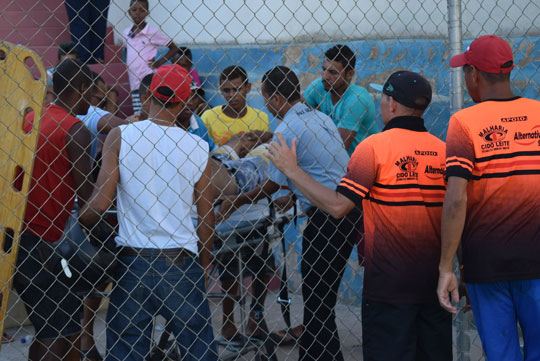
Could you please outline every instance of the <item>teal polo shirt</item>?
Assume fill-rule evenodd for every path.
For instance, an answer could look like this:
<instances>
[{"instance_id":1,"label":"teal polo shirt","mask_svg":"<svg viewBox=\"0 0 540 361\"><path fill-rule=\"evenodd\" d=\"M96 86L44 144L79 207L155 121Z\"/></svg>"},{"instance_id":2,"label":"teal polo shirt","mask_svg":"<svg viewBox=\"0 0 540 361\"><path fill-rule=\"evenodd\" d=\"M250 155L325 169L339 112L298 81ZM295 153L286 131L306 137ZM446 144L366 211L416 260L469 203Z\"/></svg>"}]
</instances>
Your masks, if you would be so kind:
<instances>
[{"instance_id":1,"label":"teal polo shirt","mask_svg":"<svg viewBox=\"0 0 540 361\"><path fill-rule=\"evenodd\" d=\"M358 144L370 135L380 132L379 131L375 118L375 105L368 91L364 88L355 84L351 84L337 103L333 104L330 92L325 90L320 77L310 84L304 93L306 103L331 117L338 128L346 129L357 132L348 150L350 156Z\"/></svg>"}]
</instances>

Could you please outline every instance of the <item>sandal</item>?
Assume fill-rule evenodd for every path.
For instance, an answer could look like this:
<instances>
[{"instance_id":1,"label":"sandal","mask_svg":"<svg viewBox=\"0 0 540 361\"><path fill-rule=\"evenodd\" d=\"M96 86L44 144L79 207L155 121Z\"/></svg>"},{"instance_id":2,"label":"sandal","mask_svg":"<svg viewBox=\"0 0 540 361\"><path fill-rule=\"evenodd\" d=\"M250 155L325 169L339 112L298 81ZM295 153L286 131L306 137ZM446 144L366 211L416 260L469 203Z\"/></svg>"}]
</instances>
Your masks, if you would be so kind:
<instances>
[{"instance_id":1,"label":"sandal","mask_svg":"<svg viewBox=\"0 0 540 361\"><path fill-rule=\"evenodd\" d=\"M218 339L218 343L223 346L227 349L231 351L236 351L240 350L245 346L246 342L246 337L238 333L237 333L231 338L226 338L222 336Z\"/></svg>"},{"instance_id":2,"label":"sandal","mask_svg":"<svg viewBox=\"0 0 540 361\"><path fill-rule=\"evenodd\" d=\"M96 348L95 347L89 350L82 350L80 351L81 355L81 361L103 361L103 359Z\"/></svg>"},{"instance_id":3,"label":"sandal","mask_svg":"<svg viewBox=\"0 0 540 361\"><path fill-rule=\"evenodd\" d=\"M295 332L298 328L302 329L302 326L296 326L289 330L285 329L275 332L269 333L269 338L278 346L289 346L296 345L299 340L299 336L296 335Z\"/></svg>"},{"instance_id":4,"label":"sandal","mask_svg":"<svg viewBox=\"0 0 540 361\"><path fill-rule=\"evenodd\" d=\"M261 333L255 333L251 335L249 335L248 334L247 339L252 342L264 342L265 340L264 335Z\"/></svg>"}]
</instances>

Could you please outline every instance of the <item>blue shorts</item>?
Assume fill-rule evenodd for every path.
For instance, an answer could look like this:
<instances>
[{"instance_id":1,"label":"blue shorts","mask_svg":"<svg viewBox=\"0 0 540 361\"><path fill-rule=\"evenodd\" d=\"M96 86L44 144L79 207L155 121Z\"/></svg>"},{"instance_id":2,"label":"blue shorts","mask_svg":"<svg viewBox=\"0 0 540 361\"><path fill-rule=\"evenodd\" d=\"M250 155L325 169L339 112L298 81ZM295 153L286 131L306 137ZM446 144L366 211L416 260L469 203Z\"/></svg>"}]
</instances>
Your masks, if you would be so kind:
<instances>
[{"instance_id":1,"label":"blue shorts","mask_svg":"<svg viewBox=\"0 0 540 361\"><path fill-rule=\"evenodd\" d=\"M232 160L222 163L229 169L230 169L236 180L238 185L239 193L246 193L261 185L270 178L269 167L266 161L261 156L250 156L236 160Z\"/></svg>"},{"instance_id":2,"label":"blue shorts","mask_svg":"<svg viewBox=\"0 0 540 361\"><path fill-rule=\"evenodd\" d=\"M467 287L475 320L485 354L489 361L518 361L540 360L540 278L531 280L521 280L486 283L468 283ZM522 330L524 342L524 356L521 352L517 326L518 322Z\"/></svg>"},{"instance_id":3,"label":"blue shorts","mask_svg":"<svg viewBox=\"0 0 540 361\"><path fill-rule=\"evenodd\" d=\"M238 193L246 193L263 184L270 177L268 161L262 156L249 154L245 158L235 159L227 153L220 153L218 152L211 155L218 160L229 170L236 180L238 187Z\"/></svg>"}]
</instances>

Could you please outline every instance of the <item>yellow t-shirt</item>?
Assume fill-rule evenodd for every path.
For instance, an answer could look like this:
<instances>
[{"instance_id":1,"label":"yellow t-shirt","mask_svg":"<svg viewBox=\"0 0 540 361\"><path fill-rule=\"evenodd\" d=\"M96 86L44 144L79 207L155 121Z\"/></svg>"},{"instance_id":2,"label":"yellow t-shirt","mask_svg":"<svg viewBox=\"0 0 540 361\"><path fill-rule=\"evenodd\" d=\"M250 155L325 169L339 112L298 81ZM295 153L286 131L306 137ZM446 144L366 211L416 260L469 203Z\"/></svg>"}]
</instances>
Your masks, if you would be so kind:
<instances>
[{"instance_id":1,"label":"yellow t-shirt","mask_svg":"<svg viewBox=\"0 0 540 361\"><path fill-rule=\"evenodd\" d=\"M209 136L211 137L218 146L225 144L232 136L239 133L253 131L253 130L270 131L269 122L267 114L262 111L254 109L248 106L246 115L241 118L232 118L224 114L222 110L223 106L217 106L203 113L201 117L207 127Z\"/></svg>"}]
</instances>

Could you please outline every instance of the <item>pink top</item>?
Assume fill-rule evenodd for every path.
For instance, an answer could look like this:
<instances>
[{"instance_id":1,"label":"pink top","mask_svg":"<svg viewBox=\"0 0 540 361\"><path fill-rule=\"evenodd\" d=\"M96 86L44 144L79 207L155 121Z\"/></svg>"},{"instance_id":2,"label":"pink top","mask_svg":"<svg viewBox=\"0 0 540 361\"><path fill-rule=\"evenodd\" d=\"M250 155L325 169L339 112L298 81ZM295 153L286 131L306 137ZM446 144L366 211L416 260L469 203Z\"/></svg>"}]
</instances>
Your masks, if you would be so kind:
<instances>
[{"instance_id":1,"label":"pink top","mask_svg":"<svg viewBox=\"0 0 540 361\"><path fill-rule=\"evenodd\" d=\"M125 29L123 33L123 41L127 51L127 64L131 91L138 90L141 81L144 76L153 72L153 69L149 66L149 62L154 59L157 54L159 47L170 45L171 39L164 34L161 30L147 24L142 31L134 36L130 35L132 27Z\"/></svg>"}]
</instances>

